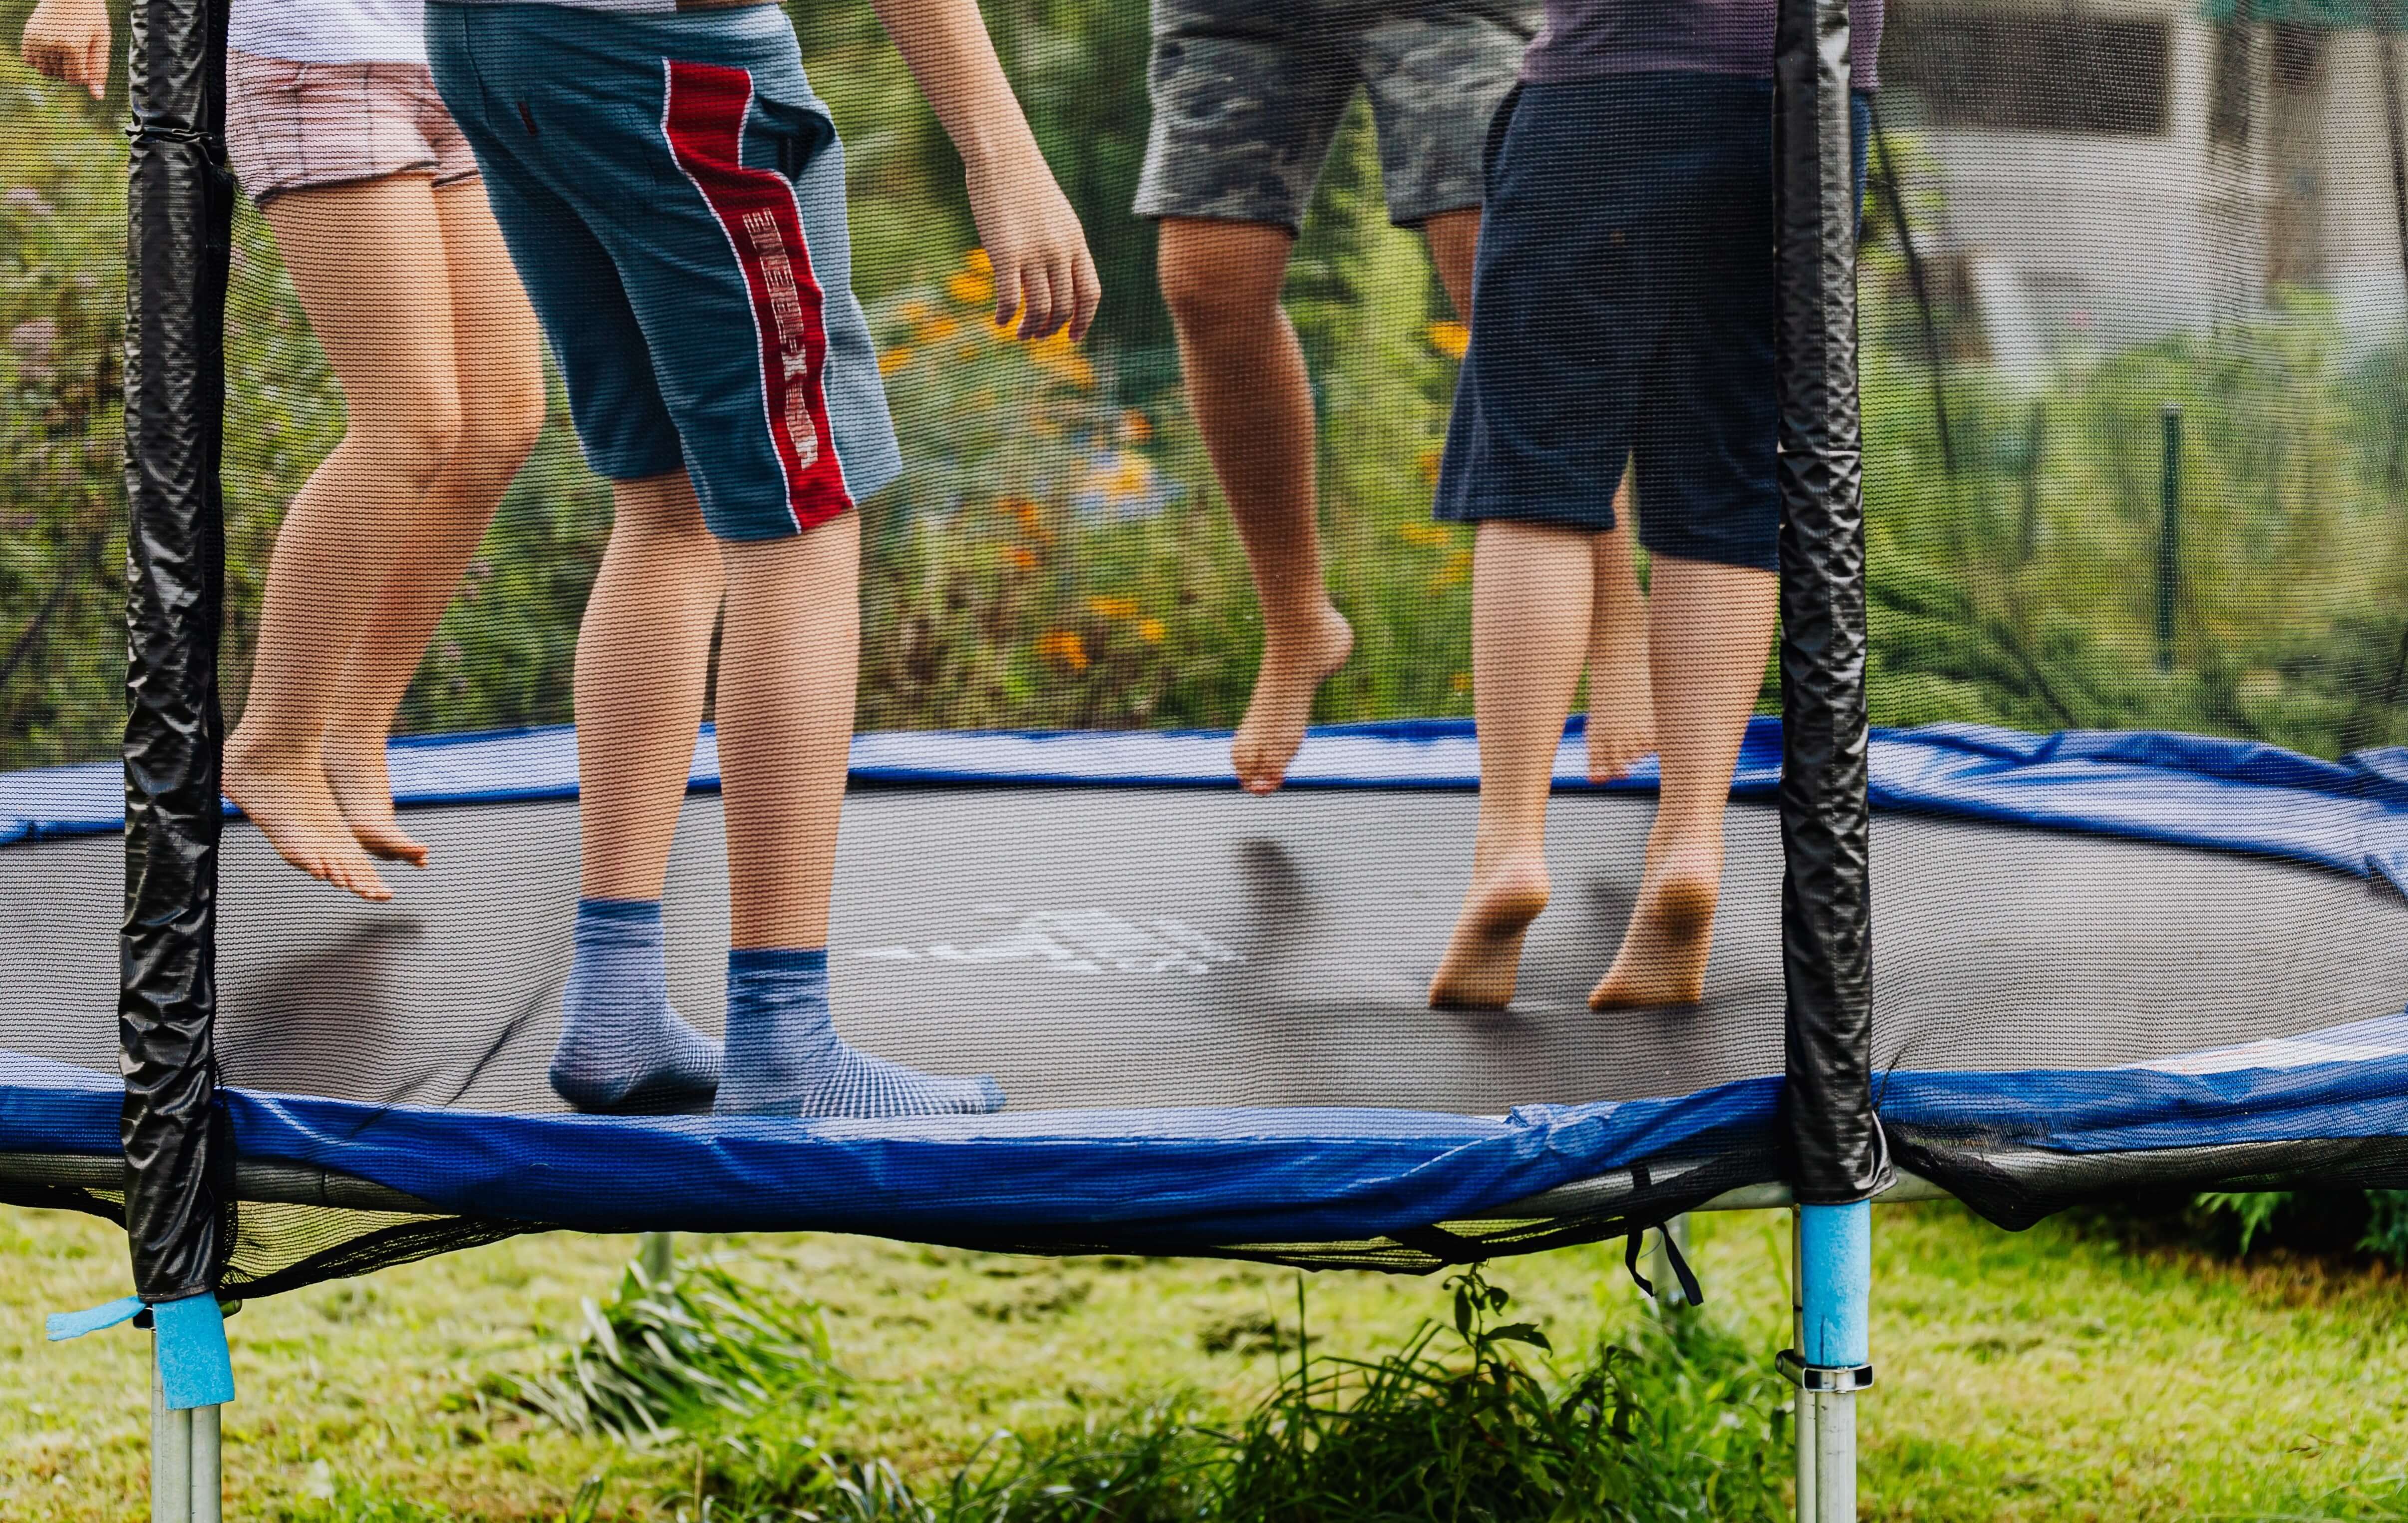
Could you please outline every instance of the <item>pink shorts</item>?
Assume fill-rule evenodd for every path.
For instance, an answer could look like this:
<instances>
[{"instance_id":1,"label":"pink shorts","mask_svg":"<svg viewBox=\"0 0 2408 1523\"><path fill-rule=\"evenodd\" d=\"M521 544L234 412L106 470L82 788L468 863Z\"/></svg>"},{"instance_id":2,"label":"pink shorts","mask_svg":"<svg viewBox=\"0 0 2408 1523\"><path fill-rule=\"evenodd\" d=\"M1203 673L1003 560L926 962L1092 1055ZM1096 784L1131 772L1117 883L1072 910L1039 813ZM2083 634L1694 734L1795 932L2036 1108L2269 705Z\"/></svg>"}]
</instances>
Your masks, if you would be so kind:
<instances>
[{"instance_id":1,"label":"pink shorts","mask_svg":"<svg viewBox=\"0 0 2408 1523\"><path fill-rule=\"evenodd\" d=\"M464 181L479 174L471 151L441 102L425 65L388 62L326 64L292 62L234 51L228 59L228 151L244 192L257 204L287 192L363 181L405 173L430 173L437 186Z\"/></svg>"}]
</instances>

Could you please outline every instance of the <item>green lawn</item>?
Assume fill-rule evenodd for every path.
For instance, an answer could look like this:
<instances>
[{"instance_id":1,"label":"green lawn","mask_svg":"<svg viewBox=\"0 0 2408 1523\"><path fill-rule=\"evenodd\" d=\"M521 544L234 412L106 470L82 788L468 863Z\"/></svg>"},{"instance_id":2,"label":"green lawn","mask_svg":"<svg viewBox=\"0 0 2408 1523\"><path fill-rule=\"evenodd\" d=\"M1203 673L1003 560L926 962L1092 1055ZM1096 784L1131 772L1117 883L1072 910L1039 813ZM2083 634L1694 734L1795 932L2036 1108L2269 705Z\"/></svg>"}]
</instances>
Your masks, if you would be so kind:
<instances>
[{"instance_id":1,"label":"green lawn","mask_svg":"<svg viewBox=\"0 0 2408 1523\"><path fill-rule=\"evenodd\" d=\"M2408 1517L2408 1275L2277 1258L2240 1267L2172 1252L2140 1254L2057 1224L2009 1237L1946 1205L1879 1213L1875 1351L1882 1381L1865 1405L1867 1517L2068 1519ZM228 1414L230 1516L251 1520L547 1519L561 1516L587 1478L608 1472L597 1518L675 1518L670 1494L696 1465L692 1445L638 1455L557 1432L477 1393L483 1375L533 1366L586 1298L609 1292L628 1239L531 1238L248 1306L232 1324L240 1401ZM834 1452L887 1458L909 1479L942 1473L999 1429L1037 1433L1176 1389L1194 1391L1208 1414L1240 1411L1272 1382L1266 1325L1294 1326L1294 1275L1213 1262L1016 1260L825 1236L681 1243L719 1255L742 1280L824 1302L838 1360L855 1384L839 1404L792 1417ZM122 1243L108 1227L79 1217L15 1211L0 1221L0 1516L17 1523L138 1516L141 1497L142 1340L123 1331L57 1348L40 1342L39 1315L122 1293ZM1714 1315L1770 1356L1784 1328L1785 1218L1752 1213L1700 1220L1696 1253ZM1613 1249L1598 1247L1499 1263L1492 1274L1566 1351L1630 1326L1641 1313ZM1444 1306L1434 1282L1334 1273L1310 1282L1312 1314L1322 1351L1376 1355Z\"/></svg>"}]
</instances>

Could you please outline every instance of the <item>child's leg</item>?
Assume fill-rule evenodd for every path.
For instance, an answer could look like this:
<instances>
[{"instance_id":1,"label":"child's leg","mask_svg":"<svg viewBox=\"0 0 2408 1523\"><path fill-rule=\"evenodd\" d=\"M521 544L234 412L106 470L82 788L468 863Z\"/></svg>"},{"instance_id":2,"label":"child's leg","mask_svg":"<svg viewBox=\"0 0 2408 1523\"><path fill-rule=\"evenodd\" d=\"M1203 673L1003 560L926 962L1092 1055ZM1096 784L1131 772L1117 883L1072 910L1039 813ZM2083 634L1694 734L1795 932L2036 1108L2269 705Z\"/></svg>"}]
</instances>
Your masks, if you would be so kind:
<instances>
[{"instance_id":1,"label":"child's leg","mask_svg":"<svg viewBox=\"0 0 2408 1523\"><path fill-rule=\"evenodd\" d=\"M1191 406L1249 557L1264 621L1265 647L1252 699L1232 745L1233 763L1241 783L1256 794L1276 790L1302 740L1319 686L1351 654L1354 636L1326 592L1317 527L1315 415L1302 350L1280 298L1293 237L1285 227L1269 223L1168 219L1160 224L1159 266L1162 293L1173 317Z\"/></svg>"},{"instance_id":2,"label":"child's leg","mask_svg":"<svg viewBox=\"0 0 2408 1523\"><path fill-rule=\"evenodd\" d=\"M1624 776L1631 765L1656 749L1655 714L1650 670L1647 598L1637 579L1630 481L1627 475L1615 500L1616 528L1594 537L1595 602L1587 669L1589 687L1585 741L1591 781L1604 783Z\"/></svg>"},{"instance_id":3,"label":"child's leg","mask_svg":"<svg viewBox=\"0 0 2408 1523\"><path fill-rule=\"evenodd\" d=\"M422 498L413 546L396 562L342 678L344 697L325 737L323 754L328 783L357 840L374 855L423 865L426 850L397 827L386 774L386 743L397 710L468 561L542 426L545 406L540 335L476 180L436 188L433 198L446 258L461 418L458 444Z\"/></svg>"},{"instance_id":4,"label":"child's leg","mask_svg":"<svg viewBox=\"0 0 2408 1523\"><path fill-rule=\"evenodd\" d=\"M1433 981L1429 997L1433 1006L1503 1006L1512 998L1524 932L1549 899L1544 851L1545 813L1555 762L1592 632L1594 556L1587 530L1491 520L1478 530L1473 574L1472 665L1482 776L1473 876L1460 917Z\"/></svg>"},{"instance_id":5,"label":"child's leg","mask_svg":"<svg viewBox=\"0 0 2408 1523\"><path fill-rule=\"evenodd\" d=\"M825 951L838 825L848 769L858 662L859 514L849 512L796 536L724 546L728 596L718 705L732 906L726 1066L715 1107L723 1114L894 1115L984 1113L1000 1108L1003 1097L991 1080L936 1077L858 1053L838 1039L829 1009Z\"/></svg>"},{"instance_id":6,"label":"child's leg","mask_svg":"<svg viewBox=\"0 0 2408 1523\"><path fill-rule=\"evenodd\" d=\"M265 211L307 314L345 395L348 431L290 504L271 559L250 685L240 724L226 742L223 787L292 865L369 899L392 897L345 821L326 781L321 752L329 723L343 703L345 668L397 566L417 548L421 502L458 443L461 427L449 278L441 261L442 235L428 178L398 176L356 184L295 191L270 200Z\"/></svg>"},{"instance_id":7,"label":"child's leg","mask_svg":"<svg viewBox=\"0 0 2408 1523\"><path fill-rule=\"evenodd\" d=\"M1638 904L1615 962L1590 999L1598 1009L1693 1003L1701 997L1723 869L1723 822L1738 753L1764 676L1778 605L1778 578L1773 572L1657 554L1653 561L1650 610L1655 705L1660 731L1661 796Z\"/></svg>"},{"instance_id":8,"label":"child's leg","mask_svg":"<svg viewBox=\"0 0 2408 1523\"><path fill-rule=\"evenodd\" d=\"M580 893L572 970L564 993L562 1030L550 1072L556 1092L587 1111L682 1109L709 1100L718 1082L719 1050L682 1020L668 1004L661 900L704 705L710 645L723 587L718 547L705 528L690 481L681 473L614 484L614 525L580 627L575 670L580 800Z\"/></svg>"}]
</instances>

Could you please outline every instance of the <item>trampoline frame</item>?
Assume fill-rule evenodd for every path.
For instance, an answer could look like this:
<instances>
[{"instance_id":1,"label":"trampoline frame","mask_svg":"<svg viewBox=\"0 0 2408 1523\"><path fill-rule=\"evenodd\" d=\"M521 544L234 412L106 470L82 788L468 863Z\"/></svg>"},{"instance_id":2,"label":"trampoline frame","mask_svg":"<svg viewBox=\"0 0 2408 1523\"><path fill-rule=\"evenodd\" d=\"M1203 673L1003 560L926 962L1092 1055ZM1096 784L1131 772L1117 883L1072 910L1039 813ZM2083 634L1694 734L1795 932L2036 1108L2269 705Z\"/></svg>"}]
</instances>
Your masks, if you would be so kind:
<instances>
[{"instance_id":1,"label":"trampoline frame","mask_svg":"<svg viewBox=\"0 0 2408 1523\"><path fill-rule=\"evenodd\" d=\"M129 285L124 382L129 513L129 711L124 740L127 880L119 1008L127 1101L123 1122L125 1216L137 1296L151 1307L214 1297L236 1203L252 1191L359 1199L338 1174L244 1169L219 1103L212 1049L222 718L215 660L222 619L222 334L235 194L224 150L227 0L134 0L130 27ZM1779 0L1774 87L1779 305L1784 731L1785 1134L1796 1217L1799 1413L1799 1517L1812 1523L1855 1516L1854 1394L1870 1370L1864 1344L1870 1199L1897 1185L1871 1107L1870 1044L1866 621L1855 314L1855 201L1850 148L1849 0ZM155 1332L151 1516L160 1523L213 1523L221 1515L216 1393L199 1401L171 1391L170 1317ZM222 1364L223 1324L211 1315L205 1328Z\"/></svg>"}]
</instances>

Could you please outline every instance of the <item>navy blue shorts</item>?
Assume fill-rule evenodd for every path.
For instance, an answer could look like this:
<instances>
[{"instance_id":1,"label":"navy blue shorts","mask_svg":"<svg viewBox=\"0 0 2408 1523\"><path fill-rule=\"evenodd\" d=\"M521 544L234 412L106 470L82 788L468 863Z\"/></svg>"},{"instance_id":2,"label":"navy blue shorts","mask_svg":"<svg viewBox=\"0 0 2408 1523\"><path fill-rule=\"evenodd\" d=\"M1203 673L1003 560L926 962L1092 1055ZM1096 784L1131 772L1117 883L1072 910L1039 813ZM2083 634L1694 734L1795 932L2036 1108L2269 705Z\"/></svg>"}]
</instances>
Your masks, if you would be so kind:
<instances>
[{"instance_id":1,"label":"navy blue shorts","mask_svg":"<svg viewBox=\"0 0 2408 1523\"><path fill-rule=\"evenodd\" d=\"M1634 469L1641 543L1654 554L1773 570L1779 532L1771 81L1727 76L1659 72L1519 88L1501 109L1489 137L1485 208L1476 263L1473 331L1457 392L1437 494L1436 517L1446 522L1515 521L1603 532L1616 526L1612 504L1627 464ZM1861 94L1854 100L1856 174L1861 198L1870 112Z\"/></svg>"}]
</instances>

